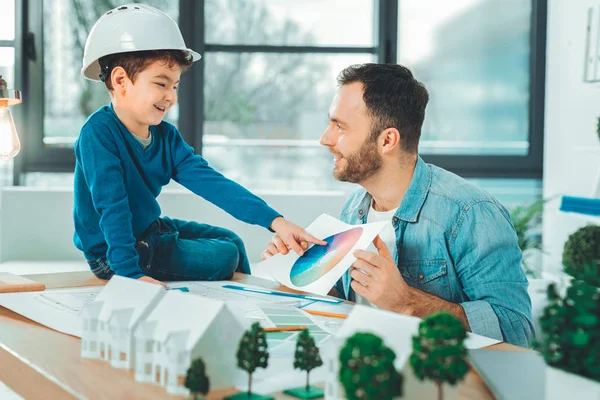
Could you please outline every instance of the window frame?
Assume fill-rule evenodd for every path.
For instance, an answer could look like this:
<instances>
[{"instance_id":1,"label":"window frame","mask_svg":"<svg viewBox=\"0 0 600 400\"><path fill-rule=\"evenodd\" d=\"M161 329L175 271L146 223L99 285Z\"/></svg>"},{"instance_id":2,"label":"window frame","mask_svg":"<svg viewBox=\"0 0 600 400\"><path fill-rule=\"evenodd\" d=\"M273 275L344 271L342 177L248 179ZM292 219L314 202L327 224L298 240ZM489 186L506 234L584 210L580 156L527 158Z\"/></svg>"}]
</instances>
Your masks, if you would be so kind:
<instances>
[{"instance_id":1,"label":"window frame","mask_svg":"<svg viewBox=\"0 0 600 400\"><path fill-rule=\"evenodd\" d=\"M16 18L15 31L15 87L21 87L25 100L22 105L15 108L15 118L18 122L22 149L14 164L14 182L16 186L24 183L23 174L31 172L73 172L75 164L75 157L72 148L45 148L43 144L44 91L44 73L42 52L43 40L43 0L15 0ZM547 0L530 0L532 5L530 28L530 62L528 154L523 156L481 155L423 155L424 160L446 169L464 177L477 178L528 178L541 179L543 172L545 72L546 48ZM371 47L236 45L205 43L203 24L195 21L204 21L204 0L180 0L179 6L180 12L179 25L187 45L202 55L212 52L236 53L241 52L347 54L351 53L374 54L378 63L393 63L397 61L398 22L398 0L375 0L376 43ZM179 128L185 140L201 155L203 150L204 82L204 63L198 62L183 75L179 91Z\"/></svg>"}]
</instances>

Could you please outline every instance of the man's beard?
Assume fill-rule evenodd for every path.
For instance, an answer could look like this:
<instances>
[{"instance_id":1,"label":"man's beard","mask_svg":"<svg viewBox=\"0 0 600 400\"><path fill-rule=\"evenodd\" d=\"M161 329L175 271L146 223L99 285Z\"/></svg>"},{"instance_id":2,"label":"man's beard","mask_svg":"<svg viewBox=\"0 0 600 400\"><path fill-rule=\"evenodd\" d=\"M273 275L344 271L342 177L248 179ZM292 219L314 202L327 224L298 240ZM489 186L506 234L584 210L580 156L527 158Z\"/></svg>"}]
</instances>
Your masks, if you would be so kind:
<instances>
[{"instance_id":1,"label":"man's beard","mask_svg":"<svg viewBox=\"0 0 600 400\"><path fill-rule=\"evenodd\" d=\"M382 163L382 158L377 149L377 142L367 138L359 150L348 156L344 156L345 163L345 167L338 171L334 170L334 177L340 181L346 182L357 183L363 182L374 175L381 167Z\"/></svg>"}]
</instances>

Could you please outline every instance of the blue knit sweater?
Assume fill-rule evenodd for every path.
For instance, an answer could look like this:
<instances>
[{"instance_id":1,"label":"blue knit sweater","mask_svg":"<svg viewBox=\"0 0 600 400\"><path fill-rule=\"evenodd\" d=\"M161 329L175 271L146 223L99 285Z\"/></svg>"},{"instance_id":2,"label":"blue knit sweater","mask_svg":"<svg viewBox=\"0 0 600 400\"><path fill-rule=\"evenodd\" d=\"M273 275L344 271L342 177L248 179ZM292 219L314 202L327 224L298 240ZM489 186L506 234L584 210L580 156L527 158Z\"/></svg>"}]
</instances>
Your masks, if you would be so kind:
<instances>
[{"instance_id":1,"label":"blue knit sweater","mask_svg":"<svg viewBox=\"0 0 600 400\"><path fill-rule=\"evenodd\" d=\"M138 264L138 255L135 249L136 240L161 214L161 209L156 199L162 188L173 179L195 193L221 208L239 220L269 228L273 220L280 215L263 201L238 184L226 178L209 166L201 156L195 155L192 147L185 143L179 131L172 125L164 121L150 128L153 139L151 145L145 150L119 119L111 105L102 107L87 119L75 144L76 164L74 178L74 244L83 252L86 259L91 260L106 256L110 266L117 275L138 278L144 275Z\"/></svg>"}]
</instances>

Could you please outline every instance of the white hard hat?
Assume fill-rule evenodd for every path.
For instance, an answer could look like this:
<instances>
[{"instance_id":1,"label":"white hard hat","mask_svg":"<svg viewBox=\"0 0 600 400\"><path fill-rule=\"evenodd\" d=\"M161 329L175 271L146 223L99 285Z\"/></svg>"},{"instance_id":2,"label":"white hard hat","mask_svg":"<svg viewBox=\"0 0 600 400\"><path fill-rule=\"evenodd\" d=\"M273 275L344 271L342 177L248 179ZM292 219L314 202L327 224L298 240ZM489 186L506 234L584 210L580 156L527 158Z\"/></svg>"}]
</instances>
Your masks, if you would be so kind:
<instances>
[{"instance_id":1,"label":"white hard hat","mask_svg":"<svg viewBox=\"0 0 600 400\"><path fill-rule=\"evenodd\" d=\"M100 67L98 60L102 57L112 54L128 52L154 50L180 50L188 52L194 62L201 58L200 54L186 47L177 23L163 12L151 6L136 3L120 6L109 11L98 19L88 35L84 50L82 74L87 79L99 81Z\"/></svg>"}]
</instances>

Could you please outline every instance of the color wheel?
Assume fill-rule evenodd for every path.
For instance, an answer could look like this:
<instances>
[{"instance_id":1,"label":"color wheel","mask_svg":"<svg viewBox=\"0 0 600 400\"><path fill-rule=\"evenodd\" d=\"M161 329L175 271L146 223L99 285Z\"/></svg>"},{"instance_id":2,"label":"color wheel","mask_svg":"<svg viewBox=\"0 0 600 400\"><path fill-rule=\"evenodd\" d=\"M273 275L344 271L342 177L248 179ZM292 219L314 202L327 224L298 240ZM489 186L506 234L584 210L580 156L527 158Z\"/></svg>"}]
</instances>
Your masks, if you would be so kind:
<instances>
[{"instance_id":1,"label":"color wheel","mask_svg":"<svg viewBox=\"0 0 600 400\"><path fill-rule=\"evenodd\" d=\"M290 271L290 280L295 286L300 287L308 285L314 282L335 267L348 253L357 242L363 232L363 227L357 227L328 237L322 240L328 243L326 246L315 245L306 251L304 255L296 260Z\"/></svg>"}]
</instances>

